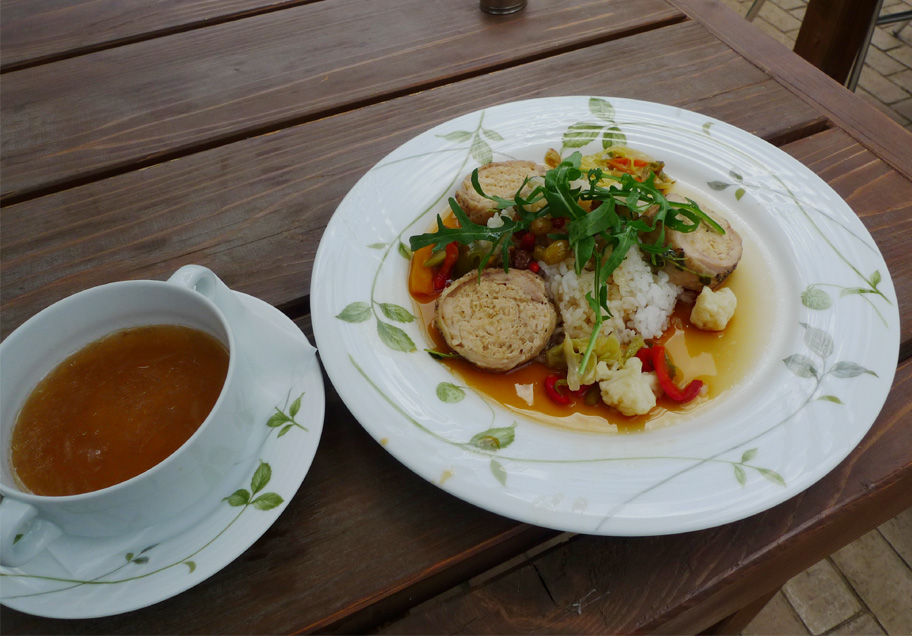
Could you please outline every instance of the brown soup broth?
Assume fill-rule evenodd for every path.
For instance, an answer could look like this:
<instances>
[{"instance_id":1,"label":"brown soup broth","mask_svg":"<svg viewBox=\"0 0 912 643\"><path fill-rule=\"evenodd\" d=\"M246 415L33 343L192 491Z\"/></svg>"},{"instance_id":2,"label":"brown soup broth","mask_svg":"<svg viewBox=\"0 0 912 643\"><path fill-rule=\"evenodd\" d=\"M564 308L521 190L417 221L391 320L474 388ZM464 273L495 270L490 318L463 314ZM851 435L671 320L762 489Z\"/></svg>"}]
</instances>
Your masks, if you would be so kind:
<instances>
[{"instance_id":1,"label":"brown soup broth","mask_svg":"<svg viewBox=\"0 0 912 643\"><path fill-rule=\"evenodd\" d=\"M41 381L30 394L18 416L11 438L11 463L19 485L37 495L62 496L90 492L125 481L155 466L186 442L212 410L225 381L230 357L225 346L206 332L178 325L155 325L120 330L91 343L64 360Z\"/></svg>"}]
</instances>

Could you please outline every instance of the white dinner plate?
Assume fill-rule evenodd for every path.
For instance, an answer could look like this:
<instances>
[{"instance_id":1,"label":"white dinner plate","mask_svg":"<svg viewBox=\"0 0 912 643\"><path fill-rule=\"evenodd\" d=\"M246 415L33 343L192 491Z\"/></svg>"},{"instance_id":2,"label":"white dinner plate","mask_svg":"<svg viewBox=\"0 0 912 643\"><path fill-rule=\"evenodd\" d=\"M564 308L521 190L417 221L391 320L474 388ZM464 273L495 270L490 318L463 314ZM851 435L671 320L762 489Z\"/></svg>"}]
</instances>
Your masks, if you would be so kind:
<instances>
[{"instance_id":1,"label":"white dinner plate","mask_svg":"<svg viewBox=\"0 0 912 643\"><path fill-rule=\"evenodd\" d=\"M314 349L294 323L274 307L246 294L235 293L253 314L261 319L265 337L280 336L287 359L261 378L259 384L275 398L271 408L251 409L252 416L258 418L249 430L262 432L264 440L248 471L239 473L240 490L214 507L199 507L201 520L191 528L161 542L149 541L142 532L121 538L95 539L62 536L40 555L18 568L0 567L0 602L12 608L33 615L57 618L89 618L118 614L151 605L191 588L222 569L249 548L277 519L299 488L312 463L322 430L325 405L322 375ZM283 327L286 332L270 334L269 326ZM286 342L290 331L299 341Z\"/></svg>"},{"instance_id":2,"label":"white dinner plate","mask_svg":"<svg viewBox=\"0 0 912 643\"><path fill-rule=\"evenodd\" d=\"M315 261L311 303L314 330L325 369L342 398L365 429L398 460L431 483L475 505L517 520L571 532L612 535L649 535L682 532L715 526L756 514L797 494L827 474L858 444L878 414L890 389L898 354L899 323L895 292L885 264L869 233L845 202L813 172L774 146L722 121L674 107L620 98L556 97L503 104L455 118L411 139L367 172L342 201L324 233ZM624 143L666 162L665 170L685 192L716 212L724 212L745 241L745 261L760 262L758 348L739 383L693 413L679 414L668 426L637 433L598 433L560 429L488 400L424 350L429 344L407 289L409 236L427 231L470 169L493 160L523 159L541 162L547 149L593 153L609 143Z\"/></svg>"}]
</instances>

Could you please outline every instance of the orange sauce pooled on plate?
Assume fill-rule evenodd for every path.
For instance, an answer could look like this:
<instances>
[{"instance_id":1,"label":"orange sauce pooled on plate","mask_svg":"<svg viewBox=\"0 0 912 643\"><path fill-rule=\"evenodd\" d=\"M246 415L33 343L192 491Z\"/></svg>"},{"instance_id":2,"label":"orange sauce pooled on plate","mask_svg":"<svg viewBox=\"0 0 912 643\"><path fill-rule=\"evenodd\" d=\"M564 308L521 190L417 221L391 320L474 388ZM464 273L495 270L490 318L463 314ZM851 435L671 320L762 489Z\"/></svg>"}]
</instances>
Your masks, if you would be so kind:
<instances>
[{"instance_id":1,"label":"orange sauce pooled on plate","mask_svg":"<svg viewBox=\"0 0 912 643\"><path fill-rule=\"evenodd\" d=\"M445 359L444 363L470 387L516 412L542 422L568 429L598 432L634 432L665 426L698 409L742 380L755 362L766 331L762 326L765 318L763 307L770 304L765 297L762 282L763 267L755 253L745 253L739 266L723 285L732 289L738 300L736 312L724 332L706 332L693 327L689 321L691 305L682 303L677 305L668 329L658 342L665 344L667 353L678 371L675 382L682 386L694 379L702 379L708 392L684 406L660 396L657 406L647 415L627 417L602 403L591 406L571 393L572 404L566 406L558 405L548 398L543 385L546 376L554 372L542 363L533 361L504 374L487 372L460 358ZM433 348L443 353L452 353L435 326L435 301L412 291L412 296ZM413 257L412 270L429 270L422 265L427 256L418 257L419 249Z\"/></svg>"},{"instance_id":2,"label":"orange sauce pooled on plate","mask_svg":"<svg viewBox=\"0 0 912 643\"><path fill-rule=\"evenodd\" d=\"M125 329L99 339L68 357L45 377L28 396L14 427L11 442L11 462L20 486L37 495L61 496L90 492L122 482L152 468L180 447L197 429L210 412L221 391L227 372L229 357L226 347L204 331L173 325L160 325Z\"/></svg>"}]
</instances>

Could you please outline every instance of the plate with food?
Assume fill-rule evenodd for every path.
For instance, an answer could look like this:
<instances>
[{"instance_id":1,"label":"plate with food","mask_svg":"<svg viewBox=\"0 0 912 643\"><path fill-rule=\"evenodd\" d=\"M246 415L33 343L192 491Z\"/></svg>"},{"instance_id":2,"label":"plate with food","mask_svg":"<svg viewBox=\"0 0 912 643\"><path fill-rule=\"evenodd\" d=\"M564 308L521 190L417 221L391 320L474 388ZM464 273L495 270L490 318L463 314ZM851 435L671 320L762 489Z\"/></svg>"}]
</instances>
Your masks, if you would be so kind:
<instances>
[{"instance_id":1,"label":"plate with food","mask_svg":"<svg viewBox=\"0 0 912 643\"><path fill-rule=\"evenodd\" d=\"M327 374L358 421L392 455L423 478L467 502L517 520L571 532L612 535L655 535L713 527L763 511L801 492L829 472L858 444L877 416L890 389L900 341L896 297L884 260L863 224L844 201L813 172L776 147L722 121L675 107L621 98L575 96L536 99L493 106L443 123L403 144L367 172L341 202L322 238L314 268L311 305L316 339Z\"/></svg>"}]
</instances>

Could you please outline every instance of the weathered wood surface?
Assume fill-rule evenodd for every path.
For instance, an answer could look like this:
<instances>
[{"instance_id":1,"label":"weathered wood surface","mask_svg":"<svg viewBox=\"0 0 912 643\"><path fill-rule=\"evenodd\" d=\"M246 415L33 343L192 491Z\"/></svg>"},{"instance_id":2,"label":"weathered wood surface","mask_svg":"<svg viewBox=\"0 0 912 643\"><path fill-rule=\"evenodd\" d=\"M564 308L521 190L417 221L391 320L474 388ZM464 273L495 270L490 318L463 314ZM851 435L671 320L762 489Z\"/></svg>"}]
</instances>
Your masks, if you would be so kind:
<instances>
[{"instance_id":1,"label":"weathered wood surface","mask_svg":"<svg viewBox=\"0 0 912 643\"><path fill-rule=\"evenodd\" d=\"M482 16L474 2L395 0L395 4L340 0L279 3L233 0L216 5L200 0L158 3L88 30L44 41L40 34L65 29L52 15L64 0L42 0L33 7L47 31L13 42L25 61L47 56L64 59L3 74L2 135L3 207L0 241L0 335L5 336L35 312L63 296L99 283L130 278L161 278L190 261L212 266L230 286L264 299L297 317L307 310L312 260L323 229L341 198L365 170L406 139L455 115L507 100L553 95L588 94L627 96L677 105L721 118L783 147L834 186L865 222L885 256L897 289L902 334L901 361L912 357L912 270L906 261L912 224L912 147L909 134L803 61L712 0L551 1L505 19ZM321 445L305 482L278 521L249 550L215 576L174 598L130 614L84 621L54 621L0 608L2 634L277 634L306 632L521 633L697 632L742 608L831 551L909 504L912 460L912 363L902 363L885 409L861 445L827 477L797 497L758 516L704 532L653 538L571 538L502 518L456 499L401 466L358 425L330 385ZM67 2L83 18L97 9L109 19L115 3Z\"/></svg>"},{"instance_id":2,"label":"weathered wood surface","mask_svg":"<svg viewBox=\"0 0 912 643\"><path fill-rule=\"evenodd\" d=\"M0 71L6 71L150 38L209 25L315 0L159 0L152 2L145 0L4 0L0 8Z\"/></svg>"},{"instance_id":3,"label":"weathered wood surface","mask_svg":"<svg viewBox=\"0 0 912 643\"><path fill-rule=\"evenodd\" d=\"M898 371L888 401L872 429L848 458L816 485L792 499L758 515L719 528L672 536L641 538L612 538L579 536L527 563L471 590L418 608L375 633L396 636L433 632L441 635L558 634L698 634L738 609L778 588L795 574L909 506L912 489L912 444L908 438L912 425L912 363L907 361Z\"/></svg>"},{"instance_id":4,"label":"weathered wood surface","mask_svg":"<svg viewBox=\"0 0 912 643\"><path fill-rule=\"evenodd\" d=\"M326 421L318 450L306 479L277 521L250 549L223 570L187 592L143 610L101 619L59 620L36 618L3 607L0 611L0 627L4 635L35 633L70 635L99 633L127 635L262 634L288 634L330 627L378 609L372 625L406 609L412 601L428 598L554 534L547 530L520 524L474 507L431 485L398 463L362 429L333 390L327 386ZM298 321L313 343L308 317Z\"/></svg>"},{"instance_id":5,"label":"weathered wood surface","mask_svg":"<svg viewBox=\"0 0 912 643\"><path fill-rule=\"evenodd\" d=\"M667 0L707 28L713 36L749 60L778 83L804 100L822 115L829 119L905 176L912 179L912 134L877 109L867 109L843 86L791 52L769 36L754 27L729 8L721 5L715 0Z\"/></svg>"},{"instance_id":6,"label":"weathered wood surface","mask_svg":"<svg viewBox=\"0 0 912 643\"><path fill-rule=\"evenodd\" d=\"M226 139L237 139L468 76L636 32L681 19L681 14L661 0L583 2L556 0L505 19L481 13L474 2L454 3L450 0L395 0L367 3L362 0L337 0L308 4L106 50L5 74L3 80L4 99L1 105L3 200L93 177L99 173L120 171L205 147Z\"/></svg>"},{"instance_id":7,"label":"weathered wood surface","mask_svg":"<svg viewBox=\"0 0 912 643\"><path fill-rule=\"evenodd\" d=\"M140 633L176 633L363 631L397 617L403 610L521 552L554 533L508 521L458 501L404 469L360 428L329 386L324 436L312 469L300 491L281 518L251 550L212 579L164 603L128 615L74 623L52 622L4 610L4 632ZM655 628L697 632L785 580L808 564L905 506L912 485L909 402L912 397L912 364L899 373L885 411L860 447L826 479L790 502L739 523L693 534L645 539L579 538L545 556L552 567L522 570L455 601L437 603L410 615L382 633L443 632L444 622L452 633L550 632L603 633ZM834 186L847 198L867 202L868 172L897 175L840 131L829 131L786 145L785 149L823 175L837 175ZM238 596L263 610L260 617L232 616ZM858 209L867 222L894 215L875 206L870 212ZM355 568L340 564L328 569L327 561L368 560ZM907 180L896 178L892 189L912 191ZM257 594L276 582L281 595ZM192 616L200 603L208 605L205 617Z\"/></svg>"},{"instance_id":8,"label":"weathered wood surface","mask_svg":"<svg viewBox=\"0 0 912 643\"><path fill-rule=\"evenodd\" d=\"M609 95L633 93L643 99L674 104L715 116L774 142L823 126L820 117L804 103L765 78L755 67L714 40L696 23L674 25L533 62L239 142L3 208L0 262L4 285L0 292L0 332L5 336L34 313L66 295L108 281L131 278L165 278L183 263L200 263L211 267L235 288L280 306L307 296L313 258L324 226L343 196L367 169L408 138L449 118L496 103L539 96L577 93L580 87L596 87ZM599 71L599 62L624 57L629 75L619 76ZM657 66L654 51L660 47L669 52L666 63Z\"/></svg>"}]
</instances>

